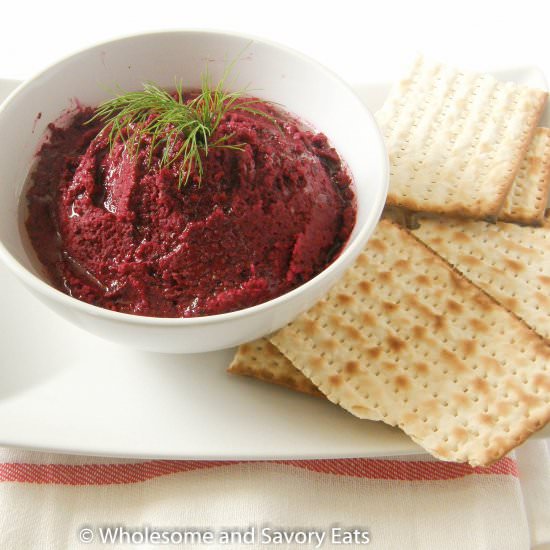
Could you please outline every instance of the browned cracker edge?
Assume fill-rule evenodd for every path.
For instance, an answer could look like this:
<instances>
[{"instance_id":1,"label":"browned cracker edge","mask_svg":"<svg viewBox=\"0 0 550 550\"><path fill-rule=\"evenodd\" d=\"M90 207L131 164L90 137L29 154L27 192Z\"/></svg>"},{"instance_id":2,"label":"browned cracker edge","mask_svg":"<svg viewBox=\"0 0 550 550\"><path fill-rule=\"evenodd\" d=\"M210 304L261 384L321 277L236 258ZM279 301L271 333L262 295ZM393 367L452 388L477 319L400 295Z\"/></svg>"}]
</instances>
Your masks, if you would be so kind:
<instances>
[{"instance_id":1,"label":"browned cracker edge","mask_svg":"<svg viewBox=\"0 0 550 550\"><path fill-rule=\"evenodd\" d=\"M268 383L289 389L301 393L321 398L326 398L326 396L316 388L314 384L308 379L311 385L298 385L289 379L288 381L280 378L276 379L273 377L267 368L261 369L255 369L244 366L241 364L236 364L232 363L227 369L227 372L233 375L245 376L259 380ZM277 348L278 351L283 355L281 351ZM292 368L296 368L294 364Z\"/></svg>"},{"instance_id":2,"label":"browned cracker edge","mask_svg":"<svg viewBox=\"0 0 550 550\"><path fill-rule=\"evenodd\" d=\"M511 188L521 164L521 162L527 153L538 124L533 124L524 141L521 148L514 158L516 169L511 171L509 175L499 183L499 188L488 208L479 209L471 208L464 208L451 203L447 208L440 208L434 207L429 204L422 203L419 209L419 203L407 197L403 200L397 193L388 192L386 204L388 205L401 207L409 210L421 212L427 212L437 214L443 214L465 218L479 219L482 220L489 218L496 219L504 204L507 195ZM541 98L539 102L539 107L533 118L538 122L545 108L548 96L548 92L541 91Z\"/></svg>"},{"instance_id":3,"label":"browned cracker edge","mask_svg":"<svg viewBox=\"0 0 550 550\"><path fill-rule=\"evenodd\" d=\"M532 226L540 227L544 224L544 220L546 216L546 206L548 201L548 197L550 193L550 155L544 164L545 164L546 176L542 186L540 202L544 206L541 210L540 215L536 218L532 216L525 216L520 213L512 215L499 215L498 220L509 223L515 223Z\"/></svg>"},{"instance_id":4,"label":"browned cracker edge","mask_svg":"<svg viewBox=\"0 0 550 550\"><path fill-rule=\"evenodd\" d=\"M486 458L480 461L478 465L488 466L524 442L529 436L543 428L550 420L550 406L543 417L531 417L523 422L514 438L510 440L498 450L499 455L498 458L492 458L489 452L495 450L492 448L487 449ZM456 269L415 235L395 222L389 222L396 226L402 232L409 234L419 243L436 257L436 260L445 265L459 280L471 285L480 292L480 296L496 305L498 307L510 313L510 312L494 299L464 276ZM518 321L532 334L536 336L540 343L540 352L545 354L550 358L550 345L537 333L516 316L512 314L514 318ZM269 337L270 342L291 362L291 358L284 353L277 344L277 332ZM322 392L323 388L319 388Z\"/></svg>"}]
</instances>

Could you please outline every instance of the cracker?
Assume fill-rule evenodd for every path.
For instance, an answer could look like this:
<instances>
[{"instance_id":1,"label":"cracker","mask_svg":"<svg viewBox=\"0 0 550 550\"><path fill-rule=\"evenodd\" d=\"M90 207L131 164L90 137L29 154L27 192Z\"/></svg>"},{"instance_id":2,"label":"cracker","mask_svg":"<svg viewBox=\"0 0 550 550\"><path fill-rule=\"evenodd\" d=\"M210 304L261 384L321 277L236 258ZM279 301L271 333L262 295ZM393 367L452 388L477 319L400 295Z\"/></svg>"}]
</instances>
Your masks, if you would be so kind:
<instances>
[{"instance_id":1,"label":"cracker","mask_svg":"<svg viewBox=\"0 0 550 550\"><path fill-rule=\"evenodd\" d=\"M238 349L234 359L228 369L229 373L247 376L275 384L304 393L316 396L324 396L313 383L294 367L290 361L283 355L266 339L259 339L253 342L241 345Z\"/></svg>"},{"instance_id":2,"label":"cracker","mask_svg":"<svg viewBox=\"0 0 550 550\"><path fill-rule=\"evenodd\" d=\"M533 225L542 225L550 186L550 128L537 128L532 141L504 203L503 207L498 217L503 221L515 222Z\"/></svg>"},{"instance_id":3,"label":"cracker","mask_svg":"<svg viewBox=\"0 0 550 550\"><path fill-rule=\"evenodd\" d=\"M550 220L546 219L542 227L531 227L502 222L494 224L478 221L451 219L439 217L418 216L419 227L413 233L452 265L466 277L507 309L511 311L545 339L550 340Z\"/></svg>"},{"instance_id":4,"label":"cracker","mask_svg":"<svg viewBox=\"0 0 550 550\"><path fill-rule=\"evenodd\" d=\"M459 274L406 230L387 220L381 220L365 251L327 298L270 338L283 354L331 400L356 416L398 426L433 455L441 459L485 465L499 458L544 425L550 419L550 347L523 323Z\"/></svg>"},{"instance_id":5,"label":"cracker","mask_svg":"<svg viewBox=\"0 0 550 550\"><path fill-rule=\"evenodd\" d=\"M390 185L387 202L410 210L449 214L475 218L497 217L529 145L546 101L547 93L509 82L500 82L489 75L464 72L419 58L408 75L395 86L376 117L385 137L390 163Z\"/></svg>"}]
</instances>

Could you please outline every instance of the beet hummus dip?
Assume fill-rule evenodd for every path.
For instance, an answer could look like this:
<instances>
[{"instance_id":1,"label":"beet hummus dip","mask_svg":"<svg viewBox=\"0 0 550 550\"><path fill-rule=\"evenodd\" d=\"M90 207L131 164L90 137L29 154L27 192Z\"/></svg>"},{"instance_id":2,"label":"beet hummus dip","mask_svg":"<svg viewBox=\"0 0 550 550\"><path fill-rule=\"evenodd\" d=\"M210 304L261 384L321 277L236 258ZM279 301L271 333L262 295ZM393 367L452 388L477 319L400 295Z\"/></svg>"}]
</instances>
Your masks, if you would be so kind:
<instances>
[{"instance_id":1,"label":"beet hummus dip","mask_svg":"<svg viewBox=\"0 0 550 550\"><path fill-rule=\"evenodd\" d=\"M34 248L55 287L80 300L115 311L154 317L188 317L218 314L241 309L273 299L308 281L333 261L347 241L355 223L356 211L350 176L325 136L307 129L297 118L269 104L260 103L257 108L269 113L273 119L243 111L226 112L215 133L229 136L227 143L240 144L241 150L211 148L203 159L204 172L201 180L192 175L186 184L178 187L178 164L159 167L160 153L146 144L137 155L130 155L121 139L111 146L99 120L86 124L95 112L90 108L78 108L68 125L49 124L49 136L41 147L27 196L28 206L27 230Z\"/></svg>"}]
</instances>

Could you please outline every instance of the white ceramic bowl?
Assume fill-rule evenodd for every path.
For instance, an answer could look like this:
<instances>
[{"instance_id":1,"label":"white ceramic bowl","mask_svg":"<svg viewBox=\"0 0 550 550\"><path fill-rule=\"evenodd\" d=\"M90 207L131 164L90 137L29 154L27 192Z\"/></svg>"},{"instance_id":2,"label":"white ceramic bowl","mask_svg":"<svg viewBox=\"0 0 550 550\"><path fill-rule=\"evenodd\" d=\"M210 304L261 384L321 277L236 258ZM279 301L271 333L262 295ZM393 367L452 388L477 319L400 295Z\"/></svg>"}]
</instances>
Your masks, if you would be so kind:
<instances>
[{"instance_id":1,"label":"white ceramic bowl","mask_svg":"<svg viewBox=\"0 0 550 550\"><path fill-rule=\"evenodd\" d=\"M108 42L77 53L53 65L17 88L0 108L0 133L2 140L0 151L0 258L35 296L64 318L94 334L122 344L151 351L195 353L230 347L265 335L283 326L321 298L352 263L365 245L379 218L386 197L388 180L387 155L380 132L371 114L351 89L334 74L313 60L288 48L259 39L228 33L197 31L179 31L139 35ZM21 223L20 204L24 184L39 144L48 123L57 119L75 97L84 105L95 105L109 96L108 89L117 84L126 89L139 89L143 81L152 80L165 87L173 87L174 77L182 77L192 86L198 86L207 61L214 83L220 77L227 61L235 58L246 50L234 72L234 88L250 85L256 95L279 103L326 135L348 165L354 179L358 208L356 225L346 248L336 260L319 275L291 292L265 303L239 311L200 318L170 319L137 316L110 311L76 300L50 286L40 267L28 252Z\"/></svg>"}]
</instances>

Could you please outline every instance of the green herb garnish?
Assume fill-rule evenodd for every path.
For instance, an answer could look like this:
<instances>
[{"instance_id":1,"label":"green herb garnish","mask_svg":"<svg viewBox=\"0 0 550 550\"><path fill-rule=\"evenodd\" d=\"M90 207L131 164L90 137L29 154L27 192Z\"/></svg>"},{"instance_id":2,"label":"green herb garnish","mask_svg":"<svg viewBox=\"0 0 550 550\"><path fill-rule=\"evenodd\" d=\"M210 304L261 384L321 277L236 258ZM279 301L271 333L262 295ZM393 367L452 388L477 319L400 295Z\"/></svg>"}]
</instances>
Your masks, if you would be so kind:
<instances>
[{"instance_id":1,"label":"green herb garnish","mask_svg":"<svg viewBox=\"0 0 550 550\"><path fill-rule=\"evenodd\" d=\"M105 122L104 131L109 131L109 142L111 149L116 141L123 140L128 153L134 155L142 148L146 136L150 136L149 166L152 161L153 152L157 146L161 146L160 168L166 167L181 159L178 183L178 188L186 184L191 174L195 169L200 184L203 174L203 164L202 155L207 156L209 149L219 147L243 151L244 144L231 144L227 143L234 133L224 135L211 142L211 139L225 114L231 111L245 111L274 120L269 114L252 106L262 101L245 97L246 90L227 92L223 88L234 63L230 63L221 80L213 87L207 69L201 77L201 89L197 96L187 102L184 98L182 82L176 83L174 95L151 82L144 83L142 91L130 92L120 91L116 97L100 104L94 115L88 122L99 119Z\"/></svg>"}]
</instances>

